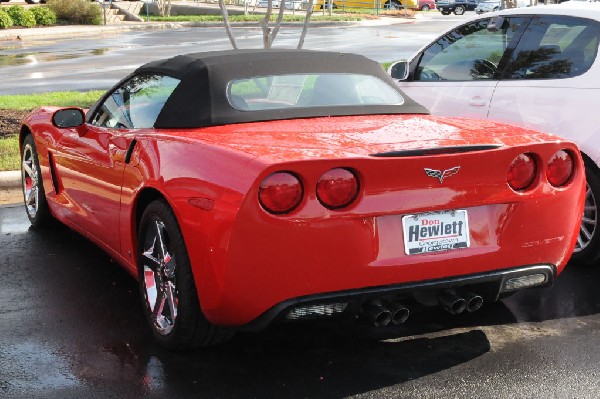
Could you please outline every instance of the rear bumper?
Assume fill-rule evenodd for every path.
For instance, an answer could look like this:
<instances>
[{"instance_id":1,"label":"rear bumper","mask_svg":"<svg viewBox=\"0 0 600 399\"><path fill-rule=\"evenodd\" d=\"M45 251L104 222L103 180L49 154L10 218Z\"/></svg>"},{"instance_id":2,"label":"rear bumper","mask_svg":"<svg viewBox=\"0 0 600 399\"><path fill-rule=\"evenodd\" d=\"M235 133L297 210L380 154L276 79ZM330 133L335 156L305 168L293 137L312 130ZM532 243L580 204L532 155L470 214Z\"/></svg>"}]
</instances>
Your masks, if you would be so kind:
<instances>
[{"instance_id":1,"label":"rear bumper","mask_svg":"<svg viewBox=\"0 0 600 399\"><path fill-rule=\"evenodd\" d=\"M531 265L493 272L433 280L380 287L375 287L345 291L320 294L290 299L280 303L270 309L252 322L238 329L246 331L257 331L263 329L273 322L325 318L337 316L354 316L361 313L366 303L375 300L382 300L402 303L409 308L440 305L437 298L444 290L467 291L474 292L483 297L485 301L490 302L496 301L504 294L508 294L523 288L544 287L552 286L555 280L557 271L555 265ZM530 285L519 286L528 280ZM305 316L296 317L300 314Z\"/></svg>"}]
</instances>

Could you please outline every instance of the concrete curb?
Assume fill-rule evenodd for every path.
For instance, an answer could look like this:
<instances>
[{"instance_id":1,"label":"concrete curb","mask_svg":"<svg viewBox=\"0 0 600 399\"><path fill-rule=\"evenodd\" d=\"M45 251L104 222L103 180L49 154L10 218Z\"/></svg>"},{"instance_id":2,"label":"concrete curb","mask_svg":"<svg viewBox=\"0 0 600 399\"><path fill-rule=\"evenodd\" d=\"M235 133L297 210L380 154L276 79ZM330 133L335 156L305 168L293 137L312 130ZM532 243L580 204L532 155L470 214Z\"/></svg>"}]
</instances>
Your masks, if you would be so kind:
<instances>
[{"instance_id":1,"label":"concrete curb","mask_svg":"<svg viewBox=\"0 0 600 399\"><path fill-rule=\"evenodd\" d=\"M0 189L6 189L17 188L21 187L21 175L20 171L0 171Z\"/></svg>"}]
</instances>

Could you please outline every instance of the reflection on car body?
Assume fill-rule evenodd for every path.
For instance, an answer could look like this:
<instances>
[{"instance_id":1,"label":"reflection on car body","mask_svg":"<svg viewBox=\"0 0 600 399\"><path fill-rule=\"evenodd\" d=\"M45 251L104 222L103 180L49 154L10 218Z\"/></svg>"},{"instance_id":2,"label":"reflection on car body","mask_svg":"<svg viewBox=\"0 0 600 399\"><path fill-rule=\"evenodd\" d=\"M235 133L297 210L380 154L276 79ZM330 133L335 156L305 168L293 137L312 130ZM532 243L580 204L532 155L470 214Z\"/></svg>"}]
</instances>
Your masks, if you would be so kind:
<instances>
[{"instance_id":1,"label":"reflection on car body","mask_svg":"<svg viewBox=\"0 0 600 399\"><path fill-rule=\"evenodd\" d=\"M402 93L378 63L354 54L288 50L242 50L184 55L143 65L107 92L87 113L77 108L41 107L24 120L20 135L25 208L34 228L57 219L94 241L138 279L146 319L157 341L172 349L223 343L237 329L261 329L273 322L336 317L357 318L376 326L395 325L429 306L440 306L454 314L470 311L524 288L549 286L562 271L576 242L584 198L584 167L575 144L526 129L490 122L427 116L427 110Z\"/></svg>"}]
</instances>

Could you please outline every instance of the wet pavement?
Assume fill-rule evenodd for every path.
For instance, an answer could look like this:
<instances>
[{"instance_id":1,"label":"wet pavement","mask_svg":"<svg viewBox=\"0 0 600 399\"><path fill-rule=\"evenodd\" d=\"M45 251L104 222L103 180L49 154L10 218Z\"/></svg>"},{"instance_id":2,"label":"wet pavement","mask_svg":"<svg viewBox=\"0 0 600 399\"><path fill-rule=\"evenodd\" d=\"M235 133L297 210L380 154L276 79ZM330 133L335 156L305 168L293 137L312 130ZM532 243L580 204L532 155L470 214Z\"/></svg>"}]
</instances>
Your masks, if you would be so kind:
<instances>
[{"instance_id":1,"label":"wet pavement","mask_svg":"<svg viewBox=\"0 0 600 399\"><path fill-rule=\"evenodd\" d=\"M66 90L84 90L109 88L137 67L150 61L185 53L232 49L223 27L204 27L200 28L184 28L114 33L99 36L79 37L70 39L42 38L36 40L0 42L0 95ZM309 30L304 49L356 52L380 62L397 60L408 57L446 28L467 16L441 18L437 13L418 23L383 26L346 26L314 27ZM240 48L262 48L262 31L257 27L234 27L233 31ZM284 26L280 30L273 48L296 48L301 26ZM23 84L25 78L28 84Z\"/></svg>"},{"instance_id":2,"label":"wet pavement","mask_svg":"<svg viewBox=\"0 0 600 399\"><path fill-rule=\"evenodd\" d=\"M22 205L0 205L0 304L0 398L184 398L191 397L246 398L303 397L343 398L458 397L599 398L600 394L600 268L580 268L569 265L552 289L524 291L498 304L487 304L477 313L453 316L437 310L412 318L401 328L377 330L346 323L311 323L278 325L260 333L240 333L229 343L219 347L180 353L165 351L153 342L145 326L135 281L100 250L78 234L60 226L47 230L31 230Z\"/></svg>"}]
</instances>

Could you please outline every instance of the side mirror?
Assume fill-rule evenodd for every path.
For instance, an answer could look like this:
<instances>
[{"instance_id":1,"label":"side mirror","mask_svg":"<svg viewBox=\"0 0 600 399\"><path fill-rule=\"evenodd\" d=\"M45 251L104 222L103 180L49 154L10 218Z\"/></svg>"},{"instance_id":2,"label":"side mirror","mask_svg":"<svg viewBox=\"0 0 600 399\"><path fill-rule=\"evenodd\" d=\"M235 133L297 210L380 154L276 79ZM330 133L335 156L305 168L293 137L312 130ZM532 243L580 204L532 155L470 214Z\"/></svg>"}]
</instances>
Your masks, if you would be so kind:
<instances>
[{"instance_id":1,"label":"side mirror","mask_svg":"<svg viewBox=\"0 0 600 399\"><path fill-rule=\"evenodd\" d=\"M394 63L388 68L388 72L392 78L398 80L402 81L407 79L409 74L409 65L408 61L399 61Z\"/></svg>"},{"instance_id":2,"label":"side mirror","mask_svg":"<svg viewBox=\"0 0 600 399\"><path fill-rule=\"evenodd\" d=\"M55 112L52 118L52 122L56 127L61 128L73 128L78 127L84 124L85 120L85 115L82 109L78 108L65 108L67 109L62 109Z\"/></svg>"}]
</instances>

